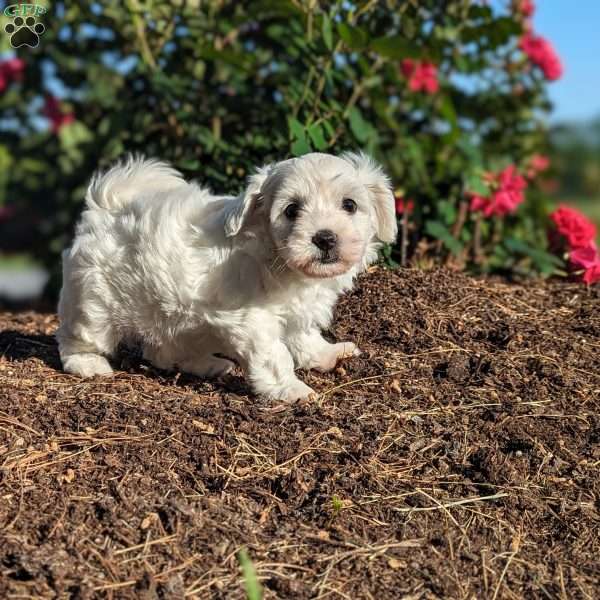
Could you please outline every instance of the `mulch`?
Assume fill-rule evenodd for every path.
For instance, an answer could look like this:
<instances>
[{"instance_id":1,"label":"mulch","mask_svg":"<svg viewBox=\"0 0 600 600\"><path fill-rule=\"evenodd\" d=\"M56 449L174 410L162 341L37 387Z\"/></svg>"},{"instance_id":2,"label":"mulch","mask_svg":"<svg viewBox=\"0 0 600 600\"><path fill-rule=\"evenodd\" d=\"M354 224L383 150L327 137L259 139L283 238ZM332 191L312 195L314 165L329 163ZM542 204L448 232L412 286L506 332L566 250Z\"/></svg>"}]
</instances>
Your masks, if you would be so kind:
<instances>
[{"instance_id":1,"label":"mulch","mask_svg":"<svg viewBox=\"0 0 600 600\"><path fill-rule=\"evenodd\" d=\"M266 598L428 599L433 598L598 598L600 588L600 289L565 283L533 282L521 285L472 278L448 271L388 270L377 268L360 279L356 288L340 301L330 336L357 342L364 352L329 374L301 371L300 376L320 394L315 401L298 403L282 411L251 395L239 372L213 382L157 370L144 362L135 350L123 350L116 362L114 378L84 380L62 373L54 337L56 315L33 312L0 312L0 598L245 598L246 591L238 556L246 548Z\"/></svg>"}]
</instances>

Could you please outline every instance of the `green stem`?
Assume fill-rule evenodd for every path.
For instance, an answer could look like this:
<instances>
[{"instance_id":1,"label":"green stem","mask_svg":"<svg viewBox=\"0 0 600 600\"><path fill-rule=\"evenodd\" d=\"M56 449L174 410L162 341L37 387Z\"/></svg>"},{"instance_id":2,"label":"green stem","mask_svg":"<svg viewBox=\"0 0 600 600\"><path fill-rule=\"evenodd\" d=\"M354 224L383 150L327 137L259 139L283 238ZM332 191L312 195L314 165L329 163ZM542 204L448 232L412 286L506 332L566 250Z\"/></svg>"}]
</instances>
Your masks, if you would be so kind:
<instances>
[{"instance_id":1,"label":"green stem","mask_svg":"<svg viewBox=\"0 0 600 600\"><path fill-rule=\"evenodd\" d=\"M152 70L156 70L157 65L148 43L145 33L145 29L143 20L140 14L142 10L137 0L126 0L127 7L131 14L136 34L140 47L140 52L143 60Z\"/></svg>"}]
</instances>

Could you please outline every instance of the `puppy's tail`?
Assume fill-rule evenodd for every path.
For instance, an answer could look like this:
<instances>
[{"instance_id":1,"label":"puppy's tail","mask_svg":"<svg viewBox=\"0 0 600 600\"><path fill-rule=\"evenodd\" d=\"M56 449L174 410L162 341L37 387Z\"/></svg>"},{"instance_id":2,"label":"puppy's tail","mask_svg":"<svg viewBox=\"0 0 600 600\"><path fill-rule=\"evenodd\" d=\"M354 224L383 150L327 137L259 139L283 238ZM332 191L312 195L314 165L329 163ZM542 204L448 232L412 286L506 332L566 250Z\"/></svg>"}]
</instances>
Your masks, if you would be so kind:
<instances>
[{"instance_id":1,"label":"puppy's tail","mask_svg":"<svg viewBox=\"0 0 600 600\"><path fill-rule=\"evenodd\" d=\"M89 185L86 195L86 202L89 209L101 209L113 212L118 212L139 196L145 193L169 190L182 185L186 185L181 174L166 163L153 159L146 159L141 156L135 156L129 155L124 161L118 163L105 172L97 172L93 177Z\"/></svg>"}]
</instances>

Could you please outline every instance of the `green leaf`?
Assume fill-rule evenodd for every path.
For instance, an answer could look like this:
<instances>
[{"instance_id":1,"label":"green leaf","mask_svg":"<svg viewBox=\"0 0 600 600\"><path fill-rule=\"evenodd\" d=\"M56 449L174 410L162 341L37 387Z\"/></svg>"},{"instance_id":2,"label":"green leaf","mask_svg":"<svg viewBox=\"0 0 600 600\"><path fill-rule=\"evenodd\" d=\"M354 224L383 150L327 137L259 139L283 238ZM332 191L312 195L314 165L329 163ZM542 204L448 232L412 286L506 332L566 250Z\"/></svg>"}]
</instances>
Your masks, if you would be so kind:
<instances>
[{"instance_id":1,"label":"green leaf","mask_svg":"<svg viewBox=\"0 0 600 600\"><path fill-rule=\"evenodd\" d=\"M494 20L491 25L488 35L492 47L496 47L508 43L512 37L522 33L523 29L521 24L517 20L510 16L503 16Z\"/></svg>"},{"instance_id":2,"label":"green leaf","mask_svg":"<svg viewBox=\"0 0 600 600\"><path fill-rule=\"evenodd\" d=\"M350 129L358 141L362 143L367 141L371 132L371 127L364 119L360 110L357 106L353 106L349 113Z\"/></svg>"},{"instance_id":3,"label":"green leaf","mask_svg":"<svg viewBox=\"0 0 600 600\"><path fill-rule=\"evenodd\" d=\"M393 35L395 36L380 37L373 40L370 45L370 48L382 56L393 59L412 58L418 58L421 54L418 47L401 35Z\"/></svg>"},{"instance_id":4,"label":"green leaf","mask_svg":"<svg viewBox=\"0 0 600 600\"><path fill-rule=\"evenodd\" d=\"M198 169L200 166L200 162L196 159L191 158L187 158L179 161L177 166L183 169L192 170Z\"/></svg>"},{"instance_id":5,"label":"green leaf","mask_svg":"<svg viewBox=\"0 0 600 600\"><path fill-rule=\"evenodd\" d=\"M452 236L451 232L449 230L442 222L429 220L425 225L425 230L427 234L441 241L453 254L458 255L463 250L463 246L461 242Z\"/></svg>"},{"instance_id":6,"label":"green leaf","mask_svg":"<svg viewBox=\"0 0 600 600\"><path fill-rule=\"evenodd\" d=\"M320 124L312 124L308 129L308 134L313 145L317 150L321 151L326 149L328 145L325 139L323 134L323 130Z\"/></svg>"},{"instance_id":7,"label":"green leaf","mask_svg":"<svg viewBox=\"0 0 600 600\"><path fill-rule=\"evenodd\" d=\"M60 128L59 133L58 133L61 145L65 150L69 150L81 143L91 140L93 136L87 127L81 121L75 121Z\"/></svg>"},{"instance_id":8,"label":"green leaf","mask_svg":"<svg viewBox=\"0 0 600 600\"><path fill-rule=\"evenodd\" d=\"M475 19L491 19L493 15L493 11L492 11L491 7L483 5L478 5L474 4L470 6L468 17Z\"/></svg>"},{"instance_id":9,"label":"green leaf","mask_svg":"<svg viewBox=\"0 0 600 600\"><path fill-rule=\"evenodd\" d=\"M440 112L444 118L448 121L454 131L458 129L457 118L456 110L450 96L444 96L440 104Z\"/></svg>"},{"instance_id":10,"label":"green leaf","mask_svg":"<svg viewBox=\"0 0 600 600\"><path fill-rule=\"evenodd\" d=\"M21 162L21 169L29 175L34 174L41 174L45 172L47 168L47 164L42 161L28 158L24 158Z\"/></svg>"},{"instance_id":11,"label":"green leaf","mask_svg":"<svg viewBox=\"0 0 600 600\"><path fill-rule=\"evenodd\" d=\"M291 151L294 156L300 156L311 152L311 148L309 143L305 137L296 139L291 146Z\"/></svg>"},{"instance_id":12,"label":"green leaf","mask_svg":"<svg viewBox=\"0 0 600 600\"><path fill-rule=\"evenodd\" d=\"M343 41L347 44L350 49L358 50L363 49L366 47L368 40L368 34L363 30L357 27L344 23L337 23L337 29L339 34Z\"/></svg>"},{"instance_id":13,"label":"green leaf","mask_svg":"<svg viewBox=\"0 0 600 600\"><path fill-rule=\"evenodd\" d=\"M335 135L335 131L332 125L331 124L328 120L323 120L323 125L328 136L331 138Z\"/></svg>"},{"instance_id":14,"label":"green leaf","mask_svg":"<svg viewBox=\"0 0 600 600\"><path fill-rule=\"evenodd\" d=\"M480 149L466 137L461 137L456 144L456 145L466 157L472 165L476 167L480 167L482 163L482 159Z\"/></svg>"},{"instance_id":15,"label":"green leaf","mask_svg":"<svg viewBox=\"0 0 600 600\"><path fill-rule=\"evenodd\" d=\"M476 171L467 175L465 182L465 189L469 192L485 197L489 196L490 192L490 188L489 187L482 178L482 174L481 171Z\"/></svg>"},{"instance_id":16,"label":"green leaf","mask_svg":"<svg viewBox=\"0 0 600 600\"><path fill-rule=\"evenodd\" d=\"M504 247L511 252L524 255L530 258L538 269L544 274L552 274L558 268L564 268L564 263L562 259L541 249L533 247L521 240L513 238L504 239Z\"/></svg>"},{"instance_id":17,"label":"green leaf","mask_svg":"<svg viewBox=\"0 0 600 600\"><path fill-rule=\"evenodd\" d=\"M452 202L447 200L443 200L438 202L438 210L440 214L443 218L446 225L449 226L453 224L456 220L457 214L456 208Z\"/></svg>"},{"instance_id":18,"label":"green leaf","mask_svg":"<svg viewBox=\"0 0 600 600\"><path fill-rule=\"evenodd\" d=\"M302 8L295 3L288 0L277 0L277 2L273 2L272 0L255 0L249 4L246 10L248 14L254 17L263 19L274 16L289 17L293 18L302 15ZM189 4L193 6L193 2Z\"/></svg>"},{"instance_id":19,"label":"green leaf","mask_svg":"<svg viewBox=\"0 0 600 600\"><path fill-rule=\"evenodd\" d=\"M323 15L322 30L322 34L324 42L328 50L331 50L333 46L333 40L331 20L327 14Z\"/></svg>"},{"instance_id":20,"label":"green leaf","mask_svg":"<svg viewBox=\"0 0 600 600\"><path fill-rule=\"evenodd\" d=\"M425 165L425 159L423 153L423 147L418 142L408 136L407 138L403 140L403 145L405 146L408 157L412 163L412 167L423 181L427 176Z\"/></svg>"},{"instance_id":21,"label":"green leaf","mask_svg":"<svg viewBox=\"0 0 600 600\"><path fill-rule=\"evenodd\" d=\"M262 591L261 586L258 580L254 566L245 548L242 548L238 554L238 558L242 571L246 592L247 600L262 600Z\"/></svg>"},{"instance_id":22,"label":"green leaf","mask_svg":"<svg viewBox=\"0 0 600 600\"><path fill-rule=\"evenodd\" d=\"M295 118L289 116L288 121L288 126L291 133L293 139L298 139L305 138L305 130L303 125Z\"/></svg>"}]
</instances>

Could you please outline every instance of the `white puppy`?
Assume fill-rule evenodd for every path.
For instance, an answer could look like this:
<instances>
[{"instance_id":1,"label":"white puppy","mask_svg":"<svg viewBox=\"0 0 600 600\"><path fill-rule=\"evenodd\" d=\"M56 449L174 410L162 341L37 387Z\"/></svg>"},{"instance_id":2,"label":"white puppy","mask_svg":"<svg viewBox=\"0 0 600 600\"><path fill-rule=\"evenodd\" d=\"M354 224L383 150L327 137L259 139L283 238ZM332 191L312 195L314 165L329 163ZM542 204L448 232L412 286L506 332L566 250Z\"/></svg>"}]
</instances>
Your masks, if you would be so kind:
<instances>
[{"instance_id":1,"label":"white puppy","mask_svg":"<svg viewBox=\"0 0 600 600\"><path fill-rule=\"evenodd\" d=\"M83 212L72 247L63 252L63 285L58 309L61 323L57 335L64 370L85 377L112 373L107 359L121 342L142 342L145 358L163 370L174 368L208 378L229 372L236 361L242 366L254 391L274 399L290 401L308 396L313 391L294 374L294 368L331 370L339 359L360 353L352 342L331 344L322 338L321 329L329 326L337 296L352 286L353 278L375 260L381 242L393 242L397 232L393 197L387 177L371 159L361 154L330 155L315 153L265 166L249 178L248 188L237 197L216 196L195 184L185 182L177 171L158 161L133 158L93 177L86 195L87 209Z\"/></svg>"}]
</instances>

